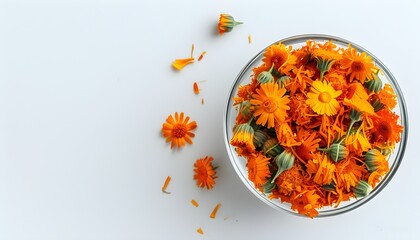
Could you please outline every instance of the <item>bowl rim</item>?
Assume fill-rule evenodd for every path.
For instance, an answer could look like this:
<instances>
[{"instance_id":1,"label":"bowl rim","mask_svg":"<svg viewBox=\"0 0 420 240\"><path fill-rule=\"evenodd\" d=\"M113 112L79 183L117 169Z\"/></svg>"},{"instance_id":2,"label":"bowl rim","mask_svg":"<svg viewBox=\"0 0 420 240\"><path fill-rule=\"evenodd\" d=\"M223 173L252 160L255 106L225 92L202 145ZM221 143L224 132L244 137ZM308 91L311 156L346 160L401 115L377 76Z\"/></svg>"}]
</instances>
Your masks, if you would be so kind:
<instances>
[{"instance_id":1,"label":"bowl rim","mask_svg":"<svg viewBox=\"0 0 420 240\"><path fill-rule=\"evenodd\" d=\"M228 129L228 116L229 110L232 105L232 99L237 93L234 91L247 71L253 64L264 52L267 47L277 43L282 43L286 45L290 45L302 40L327 41L331 40L334 43L339 43L345 45L351 44L359 52L366 52L374 61L377 66L383 71L397 95L398 106L401 110L399 115L401 123L404 127L395 157L395 160L386 176L378 183L369 195L361 199L357 199L345 206L322 211L319 211L317 218L322 217L334 216L351 211L363 205L373 198L386 187L394 176L400 166L405 153L408 137L409 128L408 124L408 114L406 105L403 94L395 78L386 66L373 54L364 48L348 40L331 35L321 34L302 34L288 37L274 42L263 49L247 62L236 77L229 91L226 102L223 118L223 132L224 140L231 164L240 179L247 188L251 192L266 204L278 210L281 209L293 215L306 217L287 207L283 204L277 205L265 197L252 185L247 176L244 176L235 160L238 156L234 152L233 146L231 146L228 137L230 129Z\"/></svg>"}]
</instances>

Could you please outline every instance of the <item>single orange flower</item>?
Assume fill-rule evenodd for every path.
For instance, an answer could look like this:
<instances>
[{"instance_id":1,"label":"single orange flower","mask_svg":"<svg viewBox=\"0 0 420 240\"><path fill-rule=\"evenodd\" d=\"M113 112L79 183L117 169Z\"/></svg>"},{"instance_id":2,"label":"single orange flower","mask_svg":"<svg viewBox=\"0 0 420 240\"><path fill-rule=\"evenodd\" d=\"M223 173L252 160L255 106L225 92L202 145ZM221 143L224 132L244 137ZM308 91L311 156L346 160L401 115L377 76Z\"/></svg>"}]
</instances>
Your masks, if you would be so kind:
<instances>
[{"instance_id":1,"label":"single orange flower","mask_svg":"<svg viewBox=\"0 0 420 240\"><path fill-rule=\"evenodd\" d=\"M316 192L316 190L312 190L308 191L308 190L299 194L293 198L291 204L292 204L291 208L297 211L301 214L305 215L311 218L315 217L319 214L317 210L315 210L321 206L319 202L320 197Z\"/></svg>"},{"instance_id":2,"label":"single orange flower","mask_svg":"<svg viewBox=\"0 0 420 240\"><path fill-rule=\"evenodd\" d=\"M383 89L379 91L378 96L381 103L387 106L390 110L394 109L397 103L397 97L392 88L390 84L385 84Z\"/></svg>"},{"instance_id":3,"label":"single orange flower","mask_svg":"<svg viewBox=\"0 0 420 240\"><path fill-rule=\"evenodd\" d=\"M277 43L272 45L267 48L264 54L264 57L262 61L265 63L265 66L269 66L270 68L273 64L275 69L277 70L282 66L288 61L290 53L290 48L286 48L286 46L285 45L281 43Z\"/></svg>"},{"instance_id":4,"label":"single orange flower","mask_svg":"<svg viewBox=\"0 0 420 240\"><path fill-rule=\"evenodd\" d=\"M234 135L231 140L230 143L231 145L243 148L246 147L249 152L253 152L255 149L255 147L253 143L254 134L254 130L248 123L244 123L244 124L237 125L234 130Z\"/></svg>"},{"instance_id":5,"label":"single orange flower","mask_svg":"<svg viewBox=\"0 0 420 240\"><path fill-rule=\"evenodd\" d=\"M242 22L238 22L234 20L234 19L231 15L227 14L220 14L218 25L218 30L220 35L222 35L226 32L228 32L232 31L234 27L240 24L242 24Z\"/></svg>"},{"instance_id":6,"label":"single orange flower","mask_svg":"<svg viewBox=\"0 0 420 240\"><path fill-rule=\"evenodd\" d=\"M350 157L349 157L342 160L338 163L336 165L336 169L335 174L336 184L338 188L343 188L347 191L351 191L351 187L355 187L362 177L367 171L365 167L357 164L354 158Z\"/></svg>"},{"instance_id":7,"label":"single orange flower","mask_svg":"<svg viewBox=\"0 0 420 240\"><path fill-rule=\"evenodd\" d=\"M342 70L346 70L346 74L349 78L350 83L355 79L356 79L363 83L368 79L374 79L373 71L378 69L374 65L372 58L363 51L360 55L356 49L349 46L344 52L343 60L342 58L341 63Z\"/></svg>"},{"instance_id":8,"label":"single orange flower","mask_svg":"<svg viewBox=\"0 0 420 240\"><path fill-rule=\"evenodd\" d=\"M287 105L290 101L287 96L284 96L287 91L283 88L279 88L279 85L274 83L267 83L262 85L261 83L260 88L256 89L257 94L252 94L253 99L250 101L252 105L255 105L254 117L258 117L256 123L263 126L267 125L268 128L271 128L275 126L275 122L279 123L284 121L287 115L286 111L291 108Z\"/></svg>"},{"instance_id":9,"label":"single orange flower","mask_svg":"<svg viewBox=\"0 0 420 240\"><path fill-rule=\"evenodd\" d=\"M199 159L197 159L194 165L194 170L195 174L193 179L197 181L197 186L202 188L206 187L208 189L212 189L215 184L215 179L217 178L215 170L215 167L212 166L213 157L209 156Z\"/></svg>"},{"instance_id":10,"label":"single orange flower","mask_svg":"<svg viewBox=\"0 0 420 240\"><path fill-rule=\"evenodd\" d=\"M270 175L270 171L268 165L270 158L265 157L263 154L259 154L255 155L248 158L248 161L246 165L248 170L248 177L255 185L255 186L259 187L265 184L266 180Z\"/></svg>"},{"instance_id":11,"label":"single orange flower","mask_svg":"<svg viewBox=\"0 0 420 240\"><path fill-rule=\"evenodd\" d=\"M162 131L163 135L166 139L166 142L171 142L171 148L176 147L180 148L186 145L186 142L192 145L192 138L196 135L190 131L194 130L197 126L196 121L189 122L190 118L188 115L184 120L184 114L182 111L179 115L177 111L175 114L175 118L171 115L168 116L165 123L163 123L162 127Z\"/></svg>"},{"instance_id":12,"label":"single orange flower","mask_svg":"<svg viewBox=\"0 0 420 240\"><path fill-rule=\"evenodd\" d=\"M398 117L399 116L387 109L383 109L377 112L377 117L372 117L373 123L373 127L372 132L374 136L374 140L378 143L384 143L389 142L390 144L394 144L400 141L400 136L403 130L402 126L398 125Z\"/></svg>"},{"instance_id":13,"label":"single orange flower","mask_svg":"<svg viewBox=\"0 0 420 240\"><path fill-rule=\"evenodd\" d=\"M278 177L276 180L276 184L278 187L280 193L284 195L290 195L293 191L297 191L299 192L303 189L304 177L300 171L296 164L291 168L291 169L283 171Z\"/></svg>"}]
</instances>

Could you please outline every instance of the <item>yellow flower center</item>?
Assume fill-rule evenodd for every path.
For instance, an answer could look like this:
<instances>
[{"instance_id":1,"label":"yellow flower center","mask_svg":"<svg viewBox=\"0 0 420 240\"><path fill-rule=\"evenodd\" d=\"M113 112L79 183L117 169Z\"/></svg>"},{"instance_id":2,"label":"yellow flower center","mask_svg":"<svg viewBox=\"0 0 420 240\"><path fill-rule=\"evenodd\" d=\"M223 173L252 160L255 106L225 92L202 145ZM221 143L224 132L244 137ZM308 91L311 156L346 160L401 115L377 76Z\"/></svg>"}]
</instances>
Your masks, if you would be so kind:
<instances>
[{"instance_id":1,"label":"yellow flower center","mask_svg":"<svg viewBox=\"0 0 420 240\"><path fill-rule=\"evenodd\" d=\"M176 124L175 124L172 130L172 135L177 138L182 138L186 135L187 131L187 129L185 125L183 124L178 124L180 123Z\"/></svg>"},{"instance_id":2,"label":"yellow flower center","mask_svg":"<svg viewBox=\"0 0 420 240\"><path fill-rule=\"evenodd\" d=\"M319 94L318 99L320 102L324 103L328 103L330 102L332 98L330 93L328 92L323 92Z\"/></svg>"},{"instance_id":3,"label":"yellow flower center","mask_svg":"<svg viewBox=\"0 0 420 240\"><path fill-rule=\"evenodd\" d=\"M263 104L263 107L265 111L265 112L272 113L276 111L277 107L277 101L273 98L272 97L268 98Z\"/></svg>"}]
</instances>

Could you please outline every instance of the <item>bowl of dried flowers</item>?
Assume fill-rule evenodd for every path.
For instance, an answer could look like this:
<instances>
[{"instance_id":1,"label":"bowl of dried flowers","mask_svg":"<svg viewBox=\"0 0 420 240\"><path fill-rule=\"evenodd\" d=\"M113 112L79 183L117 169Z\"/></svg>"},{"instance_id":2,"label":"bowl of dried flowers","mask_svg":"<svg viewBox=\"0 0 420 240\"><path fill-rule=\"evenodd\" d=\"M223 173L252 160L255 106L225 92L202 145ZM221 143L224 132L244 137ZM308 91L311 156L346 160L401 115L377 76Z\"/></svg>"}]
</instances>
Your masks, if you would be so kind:
<instances>
[{"instance_id":1,"label":"bowl of dried flowers","mask_svg":"<svg viewBox=\"0 0 420 240\"><path fill-rule=\"evenodd\" d=\"M402 160L406 146L408 130L407 112L402 93L394 77L381 61L366 50L358 45L337 37L324 35L300 35L281 40L265 48L246 64L237 77L229 94L224 117L224 130L226 147L233 167L247 188L265 203L277 209L282 209L297 215L312 217L331 216L350 211L362 205L378 194L389 182L396 172Z\"/></svg>"}]
</instances>

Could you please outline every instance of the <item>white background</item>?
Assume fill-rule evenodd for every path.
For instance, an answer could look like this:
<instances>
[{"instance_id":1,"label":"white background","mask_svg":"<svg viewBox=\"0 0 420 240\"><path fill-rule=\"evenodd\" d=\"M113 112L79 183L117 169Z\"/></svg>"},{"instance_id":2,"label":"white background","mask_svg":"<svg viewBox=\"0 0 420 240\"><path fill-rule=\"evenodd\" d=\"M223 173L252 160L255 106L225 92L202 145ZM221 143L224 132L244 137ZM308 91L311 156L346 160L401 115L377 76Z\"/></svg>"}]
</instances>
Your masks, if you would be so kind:
<instances>
[{"instance_id":1,"label":"white background","mask_svg":"<svg viewBox=\"0 0 420 240\"><path fill-rule=\"evenodd\" d=\"M418 143L420 139L419 115L420 3L416 1L324 1L266 1L216 0L165 1L139 0L97 1L91 0L69 1L0 1L0 239L317 239L416 239L420 234L418 223L420 207ZM223 142L222 119L227 94L237 74L248 60L269 44L285 37L307 33L318 33L335 35L357 43L370 51L383 61L399 81L407 103L410 126L409 141L403 163L391 183L374 199L354 211L338 216L312 220L277 211L265 205L247 190L232 168ZM166 116L182 110L198 123L194 144L173 152L161 136L160 130ZM217 186L211 191L198 189L193 179L193 160L207 155L214 156L218 171ZM219 13L229 13L245 23L222 37L215 34ZM192 42L196 47L196 58L204 49L207 53L202 61L188 66L181 72L174 71L169 64L176 58L189 57ZM172 194L161 194L161 187L167 175L173 176L168 189ZM202 80L200 96L193 95L192 82ZM208 218L212 209L219 201L222 205L216 219ZM194 197L200 205L197 209L189 203ZM205 235L196 234L197 227L202 227ZM254 42L249 45L247 37L251 33Z\"/></svg>"}]
</instances>

